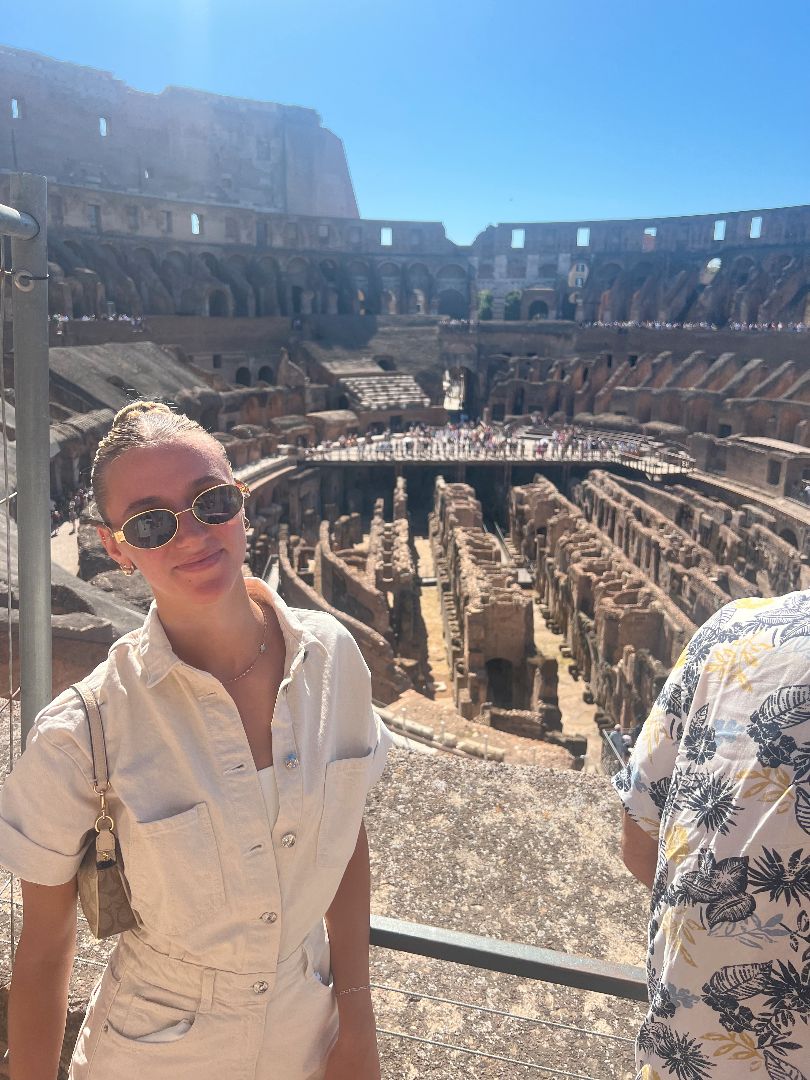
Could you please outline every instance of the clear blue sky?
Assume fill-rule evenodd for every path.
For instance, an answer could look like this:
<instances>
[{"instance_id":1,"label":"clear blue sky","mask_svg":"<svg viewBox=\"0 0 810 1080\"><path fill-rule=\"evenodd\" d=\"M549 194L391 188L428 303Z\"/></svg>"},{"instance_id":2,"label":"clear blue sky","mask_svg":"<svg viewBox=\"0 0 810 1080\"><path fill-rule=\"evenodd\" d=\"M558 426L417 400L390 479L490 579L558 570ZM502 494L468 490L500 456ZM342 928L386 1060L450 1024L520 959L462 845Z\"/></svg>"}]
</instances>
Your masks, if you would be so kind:
<instances>
[{"instance_id":1,"label":"clear blue sky","mask_svg":"<svg viewBox=\"0 0 810 1080\"><path fill-rule=\"evenodd\" d=\"M468 244L488 223L668 215L761 208L810 202L810 143L808 139L810 2L802 0L468 0L84 0L77 5L17 2L6 13L0 42L111 71L136 88L157 91L170 84L313 107L345 144L360 211L369 218L442 220L454 241Z\"/></svg>"}]
</instances>

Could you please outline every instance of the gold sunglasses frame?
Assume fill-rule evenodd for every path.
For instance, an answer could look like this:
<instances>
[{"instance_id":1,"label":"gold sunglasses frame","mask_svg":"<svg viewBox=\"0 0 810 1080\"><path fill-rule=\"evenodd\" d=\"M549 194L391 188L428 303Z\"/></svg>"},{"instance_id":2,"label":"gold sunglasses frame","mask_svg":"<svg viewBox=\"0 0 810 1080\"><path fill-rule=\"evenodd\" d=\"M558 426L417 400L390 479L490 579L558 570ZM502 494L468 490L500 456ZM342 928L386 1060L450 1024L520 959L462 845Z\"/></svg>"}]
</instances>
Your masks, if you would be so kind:
<instances>
[{"instance_id":1,"label":"gold sunglasses frame","mask_svg":"<svg viewBox=\"0 0 810 1080\"><path fill-rule=\"evenodd\" d=\"M121 529L115 530L108 526L110 532L114 540L120 544L125 544L138 550L144 550L153 551L168 545L176 538L179 527L179 515L189 512L193 512L194 503L204 495L218 488L228 486L236 486L243 495L243 511L245 499L251 494L249 486L243 482L236 479L232 482L225 482L213 485L197 494L190 506L180 511L173 511L163 507L156 507L141 511L131 516L122 523ZM173 515L177 522L174 534L165 543L149 547L140 547L127 541L123 531L128 524L135 519L145 514L153 513L157 510L162 510ZM210 523L202 521L194 514L195 518L202 524L212 527L216 524L228 524L238 515L239 510L228 521L219 523Z\"/></svg>"}]
</instances>

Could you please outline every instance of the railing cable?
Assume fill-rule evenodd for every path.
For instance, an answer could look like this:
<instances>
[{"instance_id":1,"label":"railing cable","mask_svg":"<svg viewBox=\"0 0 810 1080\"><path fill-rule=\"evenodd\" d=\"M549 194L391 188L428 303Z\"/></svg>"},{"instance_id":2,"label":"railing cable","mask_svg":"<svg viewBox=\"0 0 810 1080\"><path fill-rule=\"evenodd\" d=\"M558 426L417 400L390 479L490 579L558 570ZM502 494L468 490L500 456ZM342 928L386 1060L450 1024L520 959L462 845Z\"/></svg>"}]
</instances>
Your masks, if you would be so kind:
<instances>
[{"instance_id":1,"label":"railing cable","mask_svg":"<svg viewBox=\"0 0 810 1080\"><path fill-rule=\"evenodd\" d=\"M552 1068L540 1065L534 1062L513 1057L477 1050L467 1047L438 1040L377 1027L377 1033L409 1040L490 1060L503 1062L521 1066L558 1077L569 1078L573 1080L601 1080L586 1074L576 1073L557 1068Z\"/></svg>"},{"instance_id":2,"label":"railing cable","mask_svg":"<svg viewBox=\"0 0 810 1080\"><path fill-rule=\"evenodd\" d=\"M528 1023L560 1029L634 1045L635 1040L627 1037L619 1036L567 1024L561 1022L545 1020L487 1006L475 1005L443 997L372 982L371 986L376 989L397 993L410 997L418 998L444 1004L452 1005L471 1010L518 1020Z\"/></svg>"}]
</instances>

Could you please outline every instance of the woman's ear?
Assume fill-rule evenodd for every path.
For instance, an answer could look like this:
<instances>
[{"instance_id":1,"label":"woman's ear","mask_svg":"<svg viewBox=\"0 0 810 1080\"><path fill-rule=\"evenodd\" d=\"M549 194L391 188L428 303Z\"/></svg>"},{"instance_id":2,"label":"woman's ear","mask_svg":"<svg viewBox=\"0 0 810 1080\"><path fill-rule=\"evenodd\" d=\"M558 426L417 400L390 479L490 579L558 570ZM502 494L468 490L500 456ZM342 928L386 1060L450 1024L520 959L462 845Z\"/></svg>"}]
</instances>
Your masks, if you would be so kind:
<instances>
[{"instance_id":1,"label":"woman's ear","mask_svg":"<svg viewBox=\"0 0 810 1080\"><path fill-rule=\"evenodd\" d=\"M96 526L96 530L100 540L108 555L116 562L120 564L126 562L127 558L119 545L114 538L110 529L103 526Z\"/></svg>"}]
</instances>

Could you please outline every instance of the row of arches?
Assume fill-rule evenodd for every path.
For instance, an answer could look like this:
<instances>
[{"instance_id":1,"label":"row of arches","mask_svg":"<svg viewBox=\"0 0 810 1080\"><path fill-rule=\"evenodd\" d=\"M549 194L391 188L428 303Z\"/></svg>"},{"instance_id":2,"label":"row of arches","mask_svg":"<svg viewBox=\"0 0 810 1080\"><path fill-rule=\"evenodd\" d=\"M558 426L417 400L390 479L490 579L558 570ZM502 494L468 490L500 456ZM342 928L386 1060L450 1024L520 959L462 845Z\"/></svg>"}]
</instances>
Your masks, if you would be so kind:
<instances>
[{"instance_id":1,"label":"row of arches","mask_svg":"<svg viewBox=\"0 0 810 1080\"><path fill-rule=\"evenodd\" d=\"M260 257L200 251L171 250L161 255L147 246L130 247L84 239L52 240L50 254L52 265L51 311L75 316L103 314L107 300L120 312L134 315L173 314L219 317L291 316L309 314L350 314L367 315L430 314L466 318L471 308L468 269L452 262L432 270L423 262L400 263L359 258L324 258L297 256L282 260L268 254Z\"/></svg>"}]
</instances>

